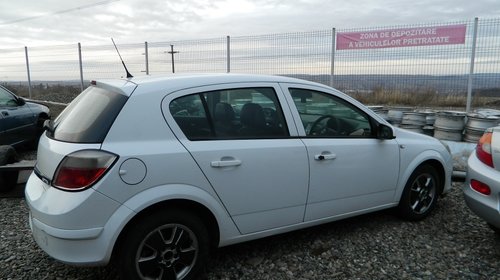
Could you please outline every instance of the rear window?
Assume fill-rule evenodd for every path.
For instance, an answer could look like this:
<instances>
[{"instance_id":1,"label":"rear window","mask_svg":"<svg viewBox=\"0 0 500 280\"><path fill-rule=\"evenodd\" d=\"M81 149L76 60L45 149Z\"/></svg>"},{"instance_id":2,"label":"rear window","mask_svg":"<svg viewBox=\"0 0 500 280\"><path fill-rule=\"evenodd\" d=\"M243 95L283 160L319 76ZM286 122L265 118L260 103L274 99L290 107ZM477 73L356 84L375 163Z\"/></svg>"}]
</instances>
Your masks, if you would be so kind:
<instances>
[{"instance_id":1,"label":"rear window","mask_svg":"<svg viewBox=\"0 0 500 280\"><path fill-rule=\"evenodd\" d=\"M91 86L84 91L72 101L64 111L58 116L54 122L54 132L50 137L61 141L79 143L102 143L115 119L128 98L119 93Z\"/></svg>"}]
</instances>

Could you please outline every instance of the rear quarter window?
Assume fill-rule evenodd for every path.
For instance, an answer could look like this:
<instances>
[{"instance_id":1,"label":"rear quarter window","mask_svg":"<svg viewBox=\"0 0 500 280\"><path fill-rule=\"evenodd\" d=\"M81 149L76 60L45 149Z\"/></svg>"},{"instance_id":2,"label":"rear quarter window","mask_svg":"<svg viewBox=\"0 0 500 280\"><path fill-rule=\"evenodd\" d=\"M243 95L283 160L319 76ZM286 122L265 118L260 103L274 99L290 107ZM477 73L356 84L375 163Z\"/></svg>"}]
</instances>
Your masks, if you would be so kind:
<instances>
[{"instance_id":1,"label":"rear quarter window","mask_svg":"<svg viewBox=\"0 0 500 280\"><path fill-rule=\"evenodd\" d=\"M79 143L102 143L115 119L128 99L129 98L119 93L92 86L83 91L57 118L54 123L54 133L48 137L61 141Z\"/></svg>"}]
</instances>

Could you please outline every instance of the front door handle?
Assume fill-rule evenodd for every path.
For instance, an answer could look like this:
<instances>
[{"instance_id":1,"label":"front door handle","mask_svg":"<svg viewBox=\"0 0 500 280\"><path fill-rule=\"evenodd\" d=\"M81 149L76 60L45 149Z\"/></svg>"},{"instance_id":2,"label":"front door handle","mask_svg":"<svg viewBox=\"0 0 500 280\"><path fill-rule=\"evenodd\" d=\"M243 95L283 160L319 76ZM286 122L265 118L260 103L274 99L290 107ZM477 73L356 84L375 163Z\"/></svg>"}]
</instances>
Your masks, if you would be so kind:
<instances>
[{"instance_id":1,"label":"front door handle","mask_svg":"<svg viewBox=\"0 0 500 280\"><path fill-rule=\"evenodd\" d=\"M2 111L2 115L5 116L9 116L9 113L6 111Z\"/></svg>"},{"instance_id":2,"label":"front door handle","mask_svg":"<svg viewBox=\"0 0 500 280\"><path fill-rule=\"evenodd\" d=\"M228 160L212 161L211 163L211 167L219 168L222 167L238 166L242 164L242 161L240 160L234 159L232 160Z\"/></svg>"},{"instance_id":3,"label":"front door handle","mask_svg":"<svg viewBox=\"0 0 500 280\"><path fill-rule=\"evenodd\" d=\"M336 154L326 153L321 153L323 154L315 155L314 158L316 160L320 160L318 161L325 160L332 160L336 158Z\"/></svg>"}]
</instances>

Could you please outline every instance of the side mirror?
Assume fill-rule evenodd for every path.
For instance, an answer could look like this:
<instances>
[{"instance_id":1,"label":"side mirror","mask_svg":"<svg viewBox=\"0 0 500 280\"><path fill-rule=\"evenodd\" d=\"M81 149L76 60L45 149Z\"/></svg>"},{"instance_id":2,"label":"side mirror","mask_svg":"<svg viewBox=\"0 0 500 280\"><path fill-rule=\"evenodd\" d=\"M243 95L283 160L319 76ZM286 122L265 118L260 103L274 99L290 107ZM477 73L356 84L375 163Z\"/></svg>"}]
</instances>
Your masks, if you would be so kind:
<instances>
[{"instance_id":1,"label":"side mirror","mask_svg":"<svg viewBox=\"0 0 500 280\"><path fill-rule=\"evenodd\" d=\"M18 96L17 101L18 106L22 106L26 104L26 102L23 98L19 97Z\"/></svg>"},{"instance_id":2,"label":"side mirror","mask_svg":"<svg viewBox=\"0 0 500 280\"><path fill-rule=\"evenodd\" d=\"M387 140L395 139L396 138L394 135L393 130L390 126L383 124L379 124L377 128L377 137L378 139Z\"/></svg>"}]
</instances>

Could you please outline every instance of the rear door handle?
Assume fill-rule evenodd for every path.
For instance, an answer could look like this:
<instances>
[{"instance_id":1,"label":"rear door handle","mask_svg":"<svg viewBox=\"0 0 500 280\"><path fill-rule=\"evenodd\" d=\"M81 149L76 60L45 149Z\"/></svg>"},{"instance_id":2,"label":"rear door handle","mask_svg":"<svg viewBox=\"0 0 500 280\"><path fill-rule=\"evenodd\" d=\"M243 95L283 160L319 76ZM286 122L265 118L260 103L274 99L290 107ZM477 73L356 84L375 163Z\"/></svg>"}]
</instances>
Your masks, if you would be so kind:
<instances>
[{"instance_id":1,"label":"rear door handle","mask_svg":"<svg viewBox=\"0 0 500 280\"><path fill-rule=\"evenodd\" d=\"M324 153L326 154L315 155L314 158L316 160L320 160L318 161L325 160L332 160L336 158L336 154Z\"/></svg>"},{"instance_id":2,"label":"rear door handle","mask_svg":"<svg viewBox=\"0 0 500 280\"><path fill-rule=\"evenodd\" d=\"M228 160L212 161L211 163L211 167L215 167L216 168L234 166L238 166L242 164L242 161L240 160L235 159L233 160Z\"/></svg>"},{"instance_id":3,"label":"rear door handle","mask_svg":"<svg viewBox=\"0 0 500 280\"><path fill-rule=\"evenodd\" d=\"M2 115L5 116L9 116L9 113L6 111L2 111Z\"/></svg>"}]
</instances>

